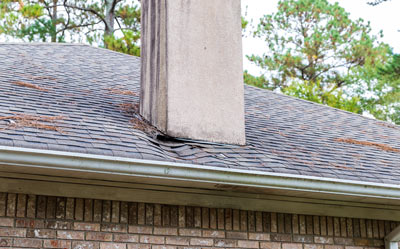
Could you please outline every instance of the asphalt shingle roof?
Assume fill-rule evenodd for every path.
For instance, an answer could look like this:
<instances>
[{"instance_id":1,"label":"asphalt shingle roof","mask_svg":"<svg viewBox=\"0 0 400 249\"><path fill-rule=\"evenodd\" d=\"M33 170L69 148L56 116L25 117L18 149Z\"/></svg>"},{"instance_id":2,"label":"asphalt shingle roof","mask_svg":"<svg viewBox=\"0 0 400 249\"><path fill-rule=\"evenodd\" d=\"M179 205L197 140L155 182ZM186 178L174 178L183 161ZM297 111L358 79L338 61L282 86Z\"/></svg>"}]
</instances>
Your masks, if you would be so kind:
<instances>
[{"instance_id":1,"label":"asphalt shingle roof","mask_svg":"<svg viewBox=\"0 0 400 249\"><path fill-rule=\"evenodd\" d=\"M248 86L245 87L247 146L209 144L193 141L166 141L157 139L138 129L131 108L135 107L139 101L140 73L140 58L82 45L28 44L0 44L0 145L123 157L189 163L227 168L285 173L297 175L318 176L339 179L346 179L395 184L400 184L400 127L324 106Z\"/></svg>"}]
</instances>

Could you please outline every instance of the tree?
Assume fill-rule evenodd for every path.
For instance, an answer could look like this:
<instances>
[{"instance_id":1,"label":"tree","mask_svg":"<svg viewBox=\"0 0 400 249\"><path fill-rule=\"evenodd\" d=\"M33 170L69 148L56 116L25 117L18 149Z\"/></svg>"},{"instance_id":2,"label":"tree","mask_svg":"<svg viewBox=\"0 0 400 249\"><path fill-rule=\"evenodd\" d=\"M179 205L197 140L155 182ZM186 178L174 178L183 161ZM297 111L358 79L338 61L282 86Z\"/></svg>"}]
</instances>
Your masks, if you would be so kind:
<instances>
[{"instance_id":1,"label":"tree","mask_svg":"<svg viewBox=\"0 0 400 249\"><path fill-rule=\"evenodd\" d=\"M387 120L400 125L400 54L394 54L387 64L377 69L377 79L370 84L369 83L368 89L370 93L368 98L363 98L363 104L367 110L377 118L383 120Z\"/></svg>"},{"instance_id":2,"label":"tree","mask_svg":"<svg viewBox=\"0 0 400 249\"><path fill-rule=\"evenodd\" d=\"M375 6L380 4L384 2L391 1L389 0L376 0L372 2L368 2L369 5Z\"/></svg>"},{"instance_id":3,"label":"tree","mask_svg":"<svg viewBox=\"0 0 400 249\"><path fill-rule=\"evenodd\" d=\"M262 18L254 35L267 43L267 52L263 55L253 55L247 57L266 73L254 81L264 87L298 97L350 111L360 113L364 112L361 99L365 91L366 79L372 80L375 73L374 68L383 64L387 60L389 49L387 45L378 42L378 37L371 35L371 29L369 24L360 19L355 21L351 20L348 13L336 3L331 5L327 0L287 0L278 2L278 11L271 15L267 15Z\"/></svg>"},{"instance_id":4,"label":"tree","mask_svg":"<svg viewBox=\"0 0 400 249\"><path fill-rule=\"evenodd\" d=\"M135 55L139 55L138 41L140 37L140 9L137 1L123 0L45 0L4 0L0 2L0 33L12 39L19 39L27 41L48 41L57 42L74 41L85 42L102 46L115 50Z\"/></svg>"}]
</instances>

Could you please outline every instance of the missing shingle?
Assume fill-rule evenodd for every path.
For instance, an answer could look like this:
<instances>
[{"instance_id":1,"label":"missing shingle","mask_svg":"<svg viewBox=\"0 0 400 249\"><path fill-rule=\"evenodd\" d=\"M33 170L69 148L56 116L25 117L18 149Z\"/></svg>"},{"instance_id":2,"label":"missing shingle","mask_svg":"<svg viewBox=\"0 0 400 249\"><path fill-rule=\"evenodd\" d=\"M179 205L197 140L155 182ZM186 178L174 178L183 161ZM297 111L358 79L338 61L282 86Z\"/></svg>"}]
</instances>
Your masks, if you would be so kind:
<instances>
[{"instance_id":1,"label":"missing shingle","mask_svg":"<svg viewBox=\"0 0 400 249\"><path fill-rule=\"evenodd\" d=\"M13 84L23 87L25 87L41 91L48 92L49 90L45 88L39 86L31 83L20 81L16 81L12 82Z\"/></svg>"},{"instance_id":2,"label":"missing shingle","mask_svg":"<svg viewBox=\"0 0 400 249\"><path fill-rule=\"evenodd\" d=\"M334 141L341 142L351 144L362 145L366 146L375 147L382 150L390 152L395 152L400 153L400 149L394 148L388 145L384 144L376 143L377 142L360 141L352 139L340 138L338 138Z\"/></svg>"},{"instance_id":3,"label":"missing shingle","mask_svg":"<svg viewBox=\"0 0 400 249\"><path fill-rule=\"evenodd\" d=\"M9 124L4 128L0 129L0 130L11 129L15 129L23 127L30 127L38 129L56 131L62 133L62 129L56 124L61 120L65 118L62 116L46 116L40 115L18 114L16 113L12 116L0 116L0 120L5 120L9 122Z\"/></svg>"}]
</instances>

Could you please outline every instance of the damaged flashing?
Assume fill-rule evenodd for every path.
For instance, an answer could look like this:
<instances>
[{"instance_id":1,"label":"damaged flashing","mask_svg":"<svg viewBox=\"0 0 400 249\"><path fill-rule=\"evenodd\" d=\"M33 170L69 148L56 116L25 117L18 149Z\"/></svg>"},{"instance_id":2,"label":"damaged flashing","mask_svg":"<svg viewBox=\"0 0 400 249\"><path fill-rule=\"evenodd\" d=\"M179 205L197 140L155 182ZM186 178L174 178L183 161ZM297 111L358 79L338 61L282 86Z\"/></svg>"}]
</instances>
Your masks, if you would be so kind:
<instances>
[{"instance_id":1,"label":"damaged flashing","mask_svg":"<svg viewBox=\"0 0 400 249\"><path fill-rule=\"evenodd\" d=\"M159 143L166 142L170 142L182 144L183 143L196 143L199 147L201 144L219 146L228 146L224 144L213 142L199 140L180 138L170 136L164 133L148 122L143 116L139 114L139 103L123 103L118 105L119 109L127 116L131 117L130 122L133 126L133 128L141 131L155 139L161 142ZM234 145L230 146L234 148L239 147Z\"/></svg>"}]
</instances>

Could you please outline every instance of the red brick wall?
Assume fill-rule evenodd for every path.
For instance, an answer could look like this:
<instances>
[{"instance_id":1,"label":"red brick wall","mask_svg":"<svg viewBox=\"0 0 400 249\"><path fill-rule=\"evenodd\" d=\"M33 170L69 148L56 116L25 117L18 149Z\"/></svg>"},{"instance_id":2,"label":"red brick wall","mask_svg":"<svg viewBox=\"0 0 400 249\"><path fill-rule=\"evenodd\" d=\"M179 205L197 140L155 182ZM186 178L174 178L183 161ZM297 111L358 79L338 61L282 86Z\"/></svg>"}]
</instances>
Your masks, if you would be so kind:
<instances>
[{"instance_id":1,"label":"red brick wall","mask_svg":"<svg viewBox=\"0 0 400 249\"><path fill-rule=\"evenodd\" d=\"M383 237L400 223L394 222L360 219L298 215L226 209L219 209L151 204L71 198L52 197L5 193L0 193L0 248L104 248L122 248L131 249L135 248L170 249L224 248L257 248L280 249L345 249L382 248L384 244Z\"/></svg>"}]
</instances>

